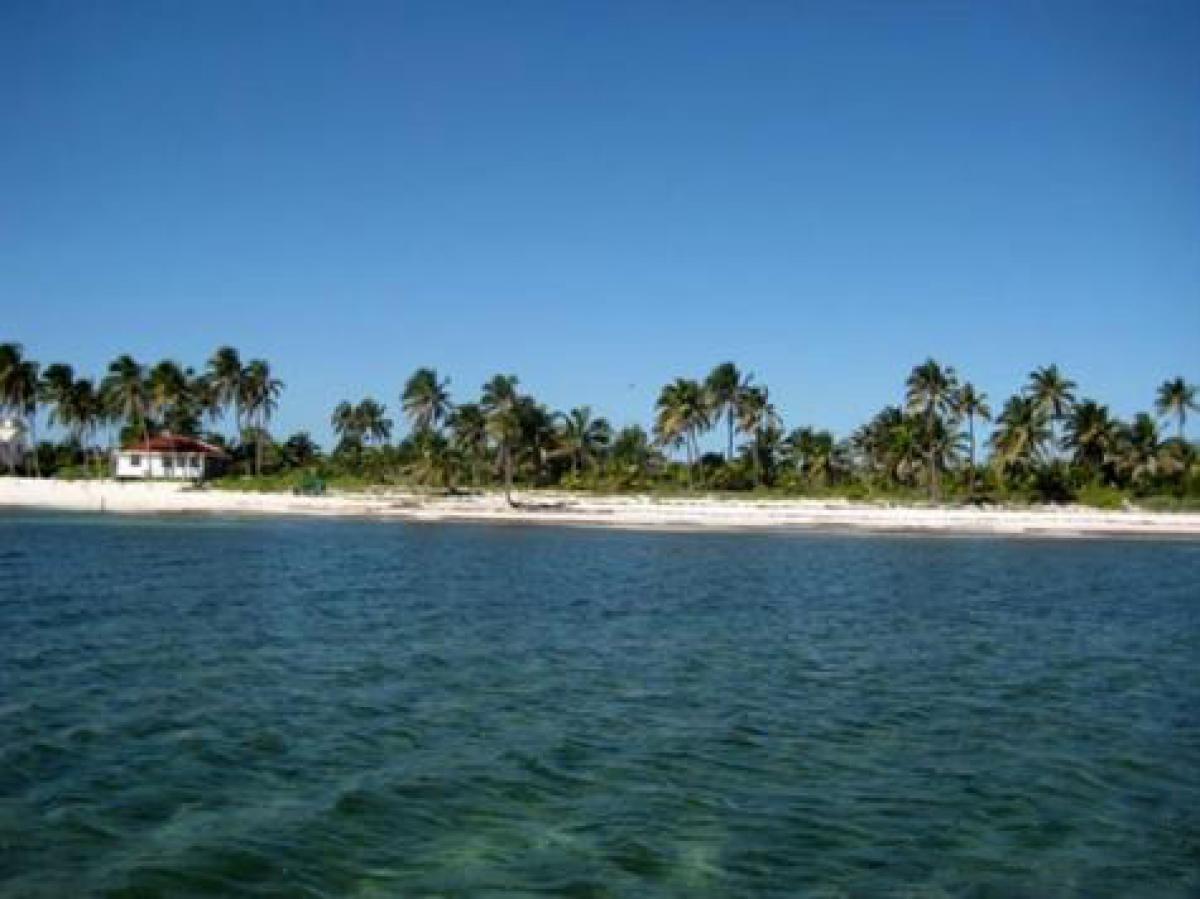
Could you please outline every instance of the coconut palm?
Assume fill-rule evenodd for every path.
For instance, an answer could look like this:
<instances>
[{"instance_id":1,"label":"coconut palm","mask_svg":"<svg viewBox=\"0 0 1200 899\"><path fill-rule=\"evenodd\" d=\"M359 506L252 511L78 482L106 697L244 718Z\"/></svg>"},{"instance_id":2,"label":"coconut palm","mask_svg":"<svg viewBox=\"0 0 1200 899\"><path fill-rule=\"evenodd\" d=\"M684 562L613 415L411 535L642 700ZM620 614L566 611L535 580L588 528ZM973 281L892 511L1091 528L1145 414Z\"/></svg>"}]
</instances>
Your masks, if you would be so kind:
<instances>
[{"instance_id":1,"label":"coconut palm","mask_svg":"<svg viewBox=\"0 0 1200 899\"><path fill-rule=\"evenodd\" d=\"M937 421L943 416L950 416L955 413L958 384L956 373L952 367L941 365L931 358L913 368L906 382L906 400L909 413L921 416L924 428L923 438L926 448L926 461L930 498L936 501L940 495L940 470L936 441L939 435Z\"/></svg>"},{"instance_id":2,"label":"coconut palm","mask_svg":"<svg viewBox=\"0 0 1200 899\"><path fill-rule=\"evenodd\" d=\"M770 402L768 389L764 386L748 386L740 390L736 399L737 425L739 430L751 436L754 449L751 453L756 483L762 485L764 477L766 449L775 445L765 439L768 431L779 431L783 422L774 405ZM782 434L775 435L782 441Z\"/></svg>"},{"instance_id":3,"label":"coconut palm","mask_svg":"<svg viewBox=\"0 0 1200 899\"><path fill-rule=\"evenodd\" d=\"M974 423L976 418L985 421L991 421L991 411L986 394L978 390L969 382L964 382L957 392L954 402L956 416L966 418L968 429L969 464L968 477L968 495L973 494L976 468L976 441Z\"/></svg>"},{"instance_id":4,"label":"coconut palm","mask_svg":"<svg viewBox=\"0 0 1200 899\"><path fill-rule=\"evenodd\" d=\"M1058 434L1058 426L1069 412L1075 401L1075 393L1076 383L1062 375L1056 363L1033 370L1030 374L1025 392L1048 416L1051 429L1050 439L1053 451L1057 451L1059 443Z\"/></svg>"},{"instance_id":5,"label":"coconut palm","mask_svg":"<svg viewBox=\"0 0 1200 899\"><path fill-rule=\"evenodd\" d=\"M131 429L141 430L144 441L149 441L149 424L148 420L150 400L146 384L144 367L129 355L125 353L109 364L101 389L106 407L111 415Z\"/></svg>"},{"instance_id":6,"label":"coconut palm","mask_svg":"<svg viewBox=\"0 0 1200 899\"><path fill-rule=\"evenodd\" d=\"M993 461L1002 473L1013 474L1027 474L1044 459L1045 444L1053 437L1049 421L1049 414L1043 406L1030 396L1016 395L1008 399L997 421L997 426L990 439L993 455Z\"/></svg>"},{"instance_id":7,"label":"coconut palm","mask_svg":"<svg viewBox=\"0 0 1200 899\"><path fill-rule=\"evenodd\" d=\"M52 363L44 369L39 387L39 393L43 402L49 406L48 422L50 426L66 428L70 433L72 427L70 416L70 396L75 383L75 374L72 366L64 363Z\"/></svg>"},{"instance_id":8,"label":"coconut palm","mask_svg":"<svg viewBox=\"0 0 1200 899\"><path fill-rule=\"evenodd\" d=\"M1159 438L1157 423L1153 417L1146 413L1139 413L1130 425L1122 429L1121 438L1119 445L1119 465L1122 472L1132 485L1136 487L1158 474L1163 466L1164 448Z\"/></svg>"},{"instance_id":9,"label":"coconut palm","mask_svg":"<svg viewBox=\"0 0 1200 899\"><path fill-rule=\"evenodd\" d=\"M255 448L255 475L261 475L264 443L268 433L267 428L272 415L277 407L278 398L284 386L282 381L274 377L268 361L257 359L249 362L244 369L241 389L238 402L247 422L253 429Z\"/></svg>"},{"instance_id":10,"label":"coconut palm","mask_svg":"<svg viewBox=\"0 0 1200 899\"><path fill-rule=\"evenodd\" d=\"M1098 475L1105 466L1114 461L1121 435L1118 423L1112 420L1108 408L1091 400L1082 400L1072 407L1066 424L1064 442L1065 447L1073 452L1072 463L1094 476Z\"/></svg>"},{"instance_id":11,"label":"coconut palm","mask_svg":"<svg viewBox=\"0 0 1200 899\"><path fill-rule=\"evenodd\" d=\"M572 409L569 413L560 413L557 417L561 423L556 435L559 446L559 454L570 457L572 474L576 474L585 466L594 464L610 443L612 436L611 426L605 418L593 418L590 406L583 406Z\"/></svg>"},{"instance_id":12,"label":"coconut palm","mask_svg":"<svg viewBox=\"0 0 1200 899\"><path fill-rule=\"evenodd\" d=\"M290 435L282 445L283 455L289 465L298 468L310 466L318 460L320 453L320 448L313 440L310 434L306 431L300 431Z\"/></svg>"},{"instance_id":13,"label":"coconut palm","mask_svg":"<svg viewBox=\"0 0 1200 899\"><path fill-rule=\"evenodd\" d=\"M707 394L713 420L719 420L723 415L726 421L728 442L726 460L732 460L734 451L734 438L737 414L737 405L739 396L750 384L752 375L743 377L736 365L732 362L725 362L716 366L705 379L704 388Z\"/></svg>"},{"instance_id":14,"label":"coconut palm","mask_svg":"<svg viewBox=\"0 0 1200 899\"><path fill-rule=\"evenodd\" d=\"M472 485L479 487L479 464L486 458L487 436L487 420L481 407L474 403L466 403L455 407L450 414L448 421L452 435L453 448L470 464Z\"/></svg>"},{"instance_id":15,"label":"coconut palm","mask_svg":"<svg viewBox=\"0 0 1200 899\"><path fill-rule=\"evenodd\" d=\"M656 437L662 446L685 447L690 482L694 465L699 456L698 434L710 426L710 407L704 390L696 380L679 378L663 387L656 405L657 413L655 428Z\"/></svg>"},{"instance_id":16,"label":"coconut palm","mask_svg":"<svg viewBox=\"0 0 1200 899\"><path fill-rule=\"evenodd\" d=\"M1159 387L1155 406L1160 418L1175 417L1177 424L1177 437L1180 442L1184 442L1184 433L1188 411L1200 411L1196 398L1196 387L1186 383L1183 377L1177 377L1163 382Z\"/></svg>"},{"instance_id":17,"label":"coconut palm","mask_svg":"<svg viewBox=\"0 0 1200 899\"><path fill-rule=\"evenodd\" d=\"M225 346L216 350L208 361L205 376L208 407L213 410L219 410L213 419L231 408L234 412L236 432L240 433L242 425L242 409L241 404L244 391L245 370L242 364L239 352L233 347Z\"/></svg>"},{"instance_id":18,"label":"coconut palm","mask_svg":"<svg viewBox=\"0 0 1200 899\"><path fill-rule=\"evenodd\" d=\"M180 365L170 360L163 360L150 369L146 385L149 415L164 422L169 418L177 417L189 400L189 377Z\"/></svg>"},{"instance_id":19,"label":"coconut palm","mask_svg":"<svg viewBox=\"0 0 1200 899\"><path fill-rule=\"evenodd\" d=\"M378 444L384 444L391 438L393 423L391 419L386 417L386 407L372 398L366 398L359 403L354 412L361 434L367 443Z\"/></svg>"},{"instance_id":20,"label":"coconut palm","mask_svg":"<svg viewBox=\"0 0 1200 899\"><path fill-rule=\"evenodd\" d=\"M622 469L625 476L635 479L648 475L659 459L648 435L642 427L635 425L622 428L615 436L610 453L611 462Z\"/></svg>"},{"instance_id":21,"label":"coconut palm","mask_svg":"<svg viewBox=\"0 0 1200 899\"><path fill-rule=\"evenodd\" d=\"M518 391L518 378L514 375L496 375L483 386L480 404L486 417L486 432L497 448L497 460L503 472L506 501L512 506L512 490L516 455L522 435L521 397Z\"/></svg>"},{"instance_id":22,"label":"coconut palm","mask_svg":"<svg viewBox=\"0 0 1200 899\"><path fill-rule=\"evenodd\" d=\"M435 428L444 420L451 410L451 404L448 391L449 379L439 380L436 370L431 368L419 368L408 380L403 390L402 399L403 410L410 421L415 433Z\"/></svg>"},{"instance_id":23,"label":"coconut palm","mask_svg":"<svg viewBox=\"0 0 1200 899\"><path fill-rule=\"evenodd\" d=\"M0 344L0 409L11 410L21 421L31 436L30 442L33 449L33 466L35 476L41 476L37 451L36 426L40 382L39 373L40 368L37 363L24 357L23 347L16 343Z\"/></svg>"}]
</instances>

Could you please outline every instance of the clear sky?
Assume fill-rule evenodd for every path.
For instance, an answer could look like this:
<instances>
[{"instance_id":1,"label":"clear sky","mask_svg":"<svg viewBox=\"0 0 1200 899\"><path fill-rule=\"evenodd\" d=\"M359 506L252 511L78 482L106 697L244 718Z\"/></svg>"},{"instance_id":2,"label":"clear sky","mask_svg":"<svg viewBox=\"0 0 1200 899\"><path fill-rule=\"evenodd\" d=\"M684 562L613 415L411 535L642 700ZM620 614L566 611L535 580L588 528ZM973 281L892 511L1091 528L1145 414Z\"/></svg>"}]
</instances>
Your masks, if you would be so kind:
<instances>
[{"instance_id":1,"label":"clear sky","mask_svg":"<svg viewBox=\"0 0 1200 899\"><path fill-rule=\"evenodd\" d=\"M1002 401L1034 366L1053 361L1122 416L1149 407L1157 383L1178 373L1200 382L1200 3L1182 2L555 2L6 2L0 5L0 339L19 339L41 362L68 361L96 375L119 352L199 365L222 342L270 359L288 385L277 421L283 432L306 426L324 440L335 402L372 393L398 413L397 391L412 368L432 364L452 377L456 399L466 399L493 372L516 372L527 389L556 408L588 402L616 423L647 422L660 384L731 358L767 382L788 424L816 423L843 433L900 395L907 369L932 354Z\"/></svg>"}]
</instances>

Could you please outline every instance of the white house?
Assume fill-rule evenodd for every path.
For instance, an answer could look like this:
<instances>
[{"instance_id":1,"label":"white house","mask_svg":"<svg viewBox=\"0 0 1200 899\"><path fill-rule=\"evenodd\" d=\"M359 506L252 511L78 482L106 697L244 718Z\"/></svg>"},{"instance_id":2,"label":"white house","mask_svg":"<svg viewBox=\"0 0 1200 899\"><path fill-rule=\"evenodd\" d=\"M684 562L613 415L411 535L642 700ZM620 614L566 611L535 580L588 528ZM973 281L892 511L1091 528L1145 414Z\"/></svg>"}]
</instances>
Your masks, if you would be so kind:
<instances>
[{"instance_id":1,"label":"white house","mask_svg":"<svg viewBox=\"0 0 1200 899\"><path fill-rule=\"evenodd\" d=\"M201 480L219 473L229 458L220 448L195 438L163 434L121 449L115 455L115 478L123 479Z\"/></svg>"},{"instance_id":2,"label":"white house","mask_svg":"<svg viewBox=\"0 0 1200 899\"><path fill-rule=\"evenodd\" d=\"M14 468L21 464L28 449L26 436L27 432L27 425L20 418L6 418L0 417L0 467Z\"/></svg>"}]
</instances>

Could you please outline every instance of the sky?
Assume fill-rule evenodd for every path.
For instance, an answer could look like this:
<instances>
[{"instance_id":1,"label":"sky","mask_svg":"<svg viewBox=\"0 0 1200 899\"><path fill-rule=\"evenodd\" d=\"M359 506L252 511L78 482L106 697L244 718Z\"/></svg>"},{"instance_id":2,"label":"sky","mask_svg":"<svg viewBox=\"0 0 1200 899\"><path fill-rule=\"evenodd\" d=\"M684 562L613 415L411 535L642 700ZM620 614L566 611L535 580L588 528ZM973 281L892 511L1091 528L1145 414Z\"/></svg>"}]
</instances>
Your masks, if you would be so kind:
<instances>
[{"instance_id":1,"label":"sky","mask_svg":"<svg viewBox=\"0 0 1200 899\"><path fill-rule=\"evenodd\" d=\"M668 2L261 2L7 2L0 6L0 340L19 340L31 356L97 375L120 352L200 366L219 344L270 360L287 386L274 427L329 439L328 413L339 400L375 396L399 419L398 395L409 372L428 364L451 378L455 399L469 401L492 373L516 373L525 388L556 409L587 403L617 424L649 423L660 385L731 359L766 385L789 426L812 423L843 435L901 394L908 369L933 355L1002 403L1036 366L1053 362L1122 417L1150 407L1156 386L1169 375L1200 382L1200 3L1183 2Z\"/></svg>"}]
</instances>

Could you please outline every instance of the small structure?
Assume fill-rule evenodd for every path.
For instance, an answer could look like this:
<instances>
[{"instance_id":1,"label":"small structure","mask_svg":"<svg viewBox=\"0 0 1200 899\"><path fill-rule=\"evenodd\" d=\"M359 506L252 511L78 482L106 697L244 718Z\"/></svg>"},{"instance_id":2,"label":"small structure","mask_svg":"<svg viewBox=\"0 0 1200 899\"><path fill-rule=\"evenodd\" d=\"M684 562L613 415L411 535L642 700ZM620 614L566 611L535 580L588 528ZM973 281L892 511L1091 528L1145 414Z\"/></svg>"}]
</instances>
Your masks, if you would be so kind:
<instances>
[{"instance_id":1,"label":"small structure","mask_svg":"<svg viewBox=\"0 0 1200 899\"><path fill-rule=\"evenodd\" d=\"M18 418L12 418L0 417L0 467L14 469L21 464L29 449L27 441L27 427L24 421Z\"/></svg>"},{"instance_id":2,"label":"small structure","mask_svg":"<svg viewBox=\"0 0 1200 899\"><path fill-rule=\"evenodd\" d=\"M115 453L115 478L123 479L202 480L220 473L228 462L228 456L221 448L192 437L163 434L124 448Z\"/></svg>"}]
</instances>

